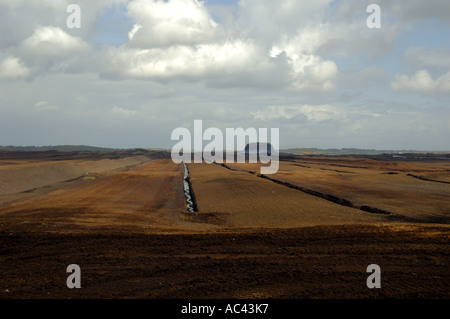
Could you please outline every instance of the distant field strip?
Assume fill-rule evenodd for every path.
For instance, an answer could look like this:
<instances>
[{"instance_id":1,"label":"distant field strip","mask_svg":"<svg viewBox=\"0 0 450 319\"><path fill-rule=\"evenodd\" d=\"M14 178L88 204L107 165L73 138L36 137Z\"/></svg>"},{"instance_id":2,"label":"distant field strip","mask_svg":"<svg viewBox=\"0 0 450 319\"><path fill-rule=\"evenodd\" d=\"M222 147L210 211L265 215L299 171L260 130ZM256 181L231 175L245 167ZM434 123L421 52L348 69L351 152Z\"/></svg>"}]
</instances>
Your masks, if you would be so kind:
<instances>
[{"instance_id":1,"label":"distant field strip","mask_svg":"<svg viewBox=\"0 0 450 319\"><path fill-rule=\"evenodd\" d=\"M131 167L149 161L149 158L145 156L135 156L117 159L84 160L47 160L39 162L35 160L19 160L14 162L8 163L10 165L0 165L0 195L22 192L46 186L60 182L75 179L88 174L94 174L122 168L127 166Z\"/></svg>"},{"instance_id":2,"label":"distant field strip","mask_svg":"<svg viewBox=\"0 0 450 319\"><path fill-rule=\"evenodd\" d=\"M437 175L444 180L449 179L448 163L386 162L363 159L348 161L354 165L345 165L345 159L340 160L344 163L340 166L353 166L344 172L333 170L334 163L328 163L322 159L318 161L304 162L306 165L290 161L280 161L280 169L276 174L263 176L262 177L277 183L346 206L353 207L372 213L389 215L389 219L433 223L450 223L450 189L447 182L441 183L434 183L425 179L434 180ZM234 163L228 165L233 169L258 175L260 164ZM425 178L410 178L417 172L421 172ZM333 157L330 161L337 161Z\"/></svg>"},{"instance_id":3,"label":"distant field strip","mask_svg":"<svg viewBox=\"0 0 450 319\"><path fill-rule=\"evenodd\" d=\"M47 194L1 207L0 216L7 216L12 219L40 223L48 220L59 225L67 223L86 226L106 226L110 225L135 226L157 225L169 221L164 214L180 212L184 210L183 188L180 182L181 173L180 166L175 164L169 159L160 159L145 163L133 169L123 172L118 172L99 177L94 180L87 180L65 189L59 189Z\"/></svg>"},{"instance_id":4,"label":"distant field strip","mask_svg":"<svg viewBox=\"0 0 450 319\"><path fill-rule=\"evenodd\" d=\"M259 173L258 177L264 178L281 185L287 186L287 187L299 190L308 194L319 197L337 204L349 207L353 207L368 212L372 213L390 215L391 213L387 211L380 209L364 205L358 206L355 205L351 202L343 198L337 197L333 195L319 192L306 188L302 187L286 182L281 181L267 176Z\"/></svg>"},{"instance_id":5,"label":"distant field strip","mask_svg":"<svg viewBox=\"0 0 450 319\"><path fill-rule=\"evenodd\" d=\"M226 224L238 227L293 227L309 225L326 224L367 223L383 221L385 216L372 214L350 207L346 207L303 192L298 191L242 171L231 170L221 165L203 164L189 164L190 179L195 196L199 214L214 214Z\"/></svg>"}]
</instances>

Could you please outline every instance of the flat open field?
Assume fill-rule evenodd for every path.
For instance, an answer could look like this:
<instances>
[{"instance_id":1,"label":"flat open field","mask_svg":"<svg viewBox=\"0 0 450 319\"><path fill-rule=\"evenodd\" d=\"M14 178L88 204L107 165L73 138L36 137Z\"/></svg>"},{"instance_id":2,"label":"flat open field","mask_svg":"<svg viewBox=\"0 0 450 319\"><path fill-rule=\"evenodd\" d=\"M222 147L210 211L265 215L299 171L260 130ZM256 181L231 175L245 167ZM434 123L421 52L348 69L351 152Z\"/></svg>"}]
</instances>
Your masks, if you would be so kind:
<instances>
[{"instance_id":1,"label":"flat open field","mask_svg":"<svg viewBox=\"0 0 450 319\"><path fill-rule=\"evenodd\" d=\"M281 161L278 173L267 176L273 180L283 182L321 196L343 201L356 208L365 207L368 211L372 208L390 215L390 219L424 222L450 222L450 161L394 161L376 160L364 158L334 157L318 157L300 156L295 159L287 161ZM228 164L231 168L241 171L259 173L259 164Z\"/></svg>"},{"instance_id":2,"label":"flat open field","mask_svg":"<svg viewBox=\"0 0 450 319\"><path fill-rule=\"evenodd\" d=\"M198 212L187 212L183 189L183 166L174 164L165 153L139 151L110 154L83 153L5 152L0 155L0 298L387 298L449 298L450 184L450 159L401 161L371 158L290 156L281 159L279 173L258 177L259 166L254 164L188 164L190 185ZM82 274L82 289L68 289L66 267L71 264L79 264ZM381 267L382 289L368 289L366 267L376 263Z\"/></svg>"},{"instance_id":3,"label":"flat open field","mask_svg":"<svg viewBox=\"0 0 450 319\"><path fill-rule=\"evenodd\" d=\"M232 171L219 165L203 163L205 164L188 164L191 178L192 187L196 200L200 215L205 213L211 218L228 225L248 228L263 227L268 228L313 226L317 225L375 223L384 221L383 216L361 211L357 209L336 204L318 197L275 183L241 171Z\"/></svg>"}]
</instances>

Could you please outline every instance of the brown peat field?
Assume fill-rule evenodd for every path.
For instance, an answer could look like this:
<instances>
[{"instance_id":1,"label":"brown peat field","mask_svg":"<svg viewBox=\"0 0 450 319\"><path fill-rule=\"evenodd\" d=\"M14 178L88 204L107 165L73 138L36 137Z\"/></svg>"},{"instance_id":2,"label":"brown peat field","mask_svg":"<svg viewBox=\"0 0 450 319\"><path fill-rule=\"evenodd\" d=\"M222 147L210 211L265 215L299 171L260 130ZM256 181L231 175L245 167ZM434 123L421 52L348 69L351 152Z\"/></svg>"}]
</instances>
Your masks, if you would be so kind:
<instances>
[{"instance_id":1,"label":"brown peat field","mask_svg":"<svg viewBox=\"0 0 450 319\"><path fill-rule=\"evenodd\" d=\"M265 176L259 174L259 164L188 164L190 185L197 212L187 212L183 188L184 166L172 163L169 153L139 150L110 152L0 152L0 298L281 298L450 298L449 262L450 216L450 156L416 155L397 158L388 155L370 156L281 156L279 172ZM66 285L67 265L80 265L82 289L69 289ZM375 263L381 268L381 288L369 289L366 282L368 276L367 267Z\"/></svg>"}]
</instances>

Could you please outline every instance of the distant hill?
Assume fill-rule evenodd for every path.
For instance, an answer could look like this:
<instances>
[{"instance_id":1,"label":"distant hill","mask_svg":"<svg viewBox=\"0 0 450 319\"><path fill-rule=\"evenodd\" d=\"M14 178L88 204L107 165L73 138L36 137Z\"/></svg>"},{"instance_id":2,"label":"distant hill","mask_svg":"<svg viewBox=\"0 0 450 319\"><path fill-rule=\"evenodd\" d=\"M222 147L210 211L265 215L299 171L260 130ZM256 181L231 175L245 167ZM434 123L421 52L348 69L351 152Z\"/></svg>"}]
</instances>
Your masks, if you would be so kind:
<instances>
[{"instance_id":1,"label":"distant hill","mask_svg":"<svg viewBox=\"0 0 450 319\"><path fill-rule=\"evenodd\" d=\"M365 149L351 148L331 149L305 148L293 148L281 150L281 152L286 153L306 155L370 155L393 154L399 154L406 153L410 154L415 153L422 153L438 154L447 153L450 151L428 151L406 150L387 150Z\"/></svg>"},{"instance_id":2,"label":"distant hill","mask_svg":"<svg viewBox=\"0 0 450 319\"><path fill-rule=\"evenodd\" d=\"M84 145L66 145L44 146L17 146L10 145L6 146L0 146L0 150L19 151L51 151L49 150L69 152L73 151L101 151L108 152L113 151L118 149L97 147Z\"/></svg>"},{"instance_id":3,"label":"distant hill","mask_svg":"<svg viewBox=\"0 0 450 319\"><path fill-rule=\"evenodd\" d=\"M371 155L394 154L413 154L417 153L426 154L448 154L450 151L429 151L407 150L387 150L365 149L352 148L332 149L306 148L291 148L280 150L280 153L299 155ZM131 150L154 151L170 151L170 149L154 148L133 148L127 149L98 147L85 145L73 145L27 146L18 146L10 145L4 146L0 145L0 151L4 150L9 151L50 151L73 152L87 151L98 152L107 152ZM260 149L264 151L267 146L268 155L275 151L273 147L270 143L256 143L256 149L258 154ZM247 144L244 150L245 154L249 154L251 145Z\"/></svg>"}]
</instances>

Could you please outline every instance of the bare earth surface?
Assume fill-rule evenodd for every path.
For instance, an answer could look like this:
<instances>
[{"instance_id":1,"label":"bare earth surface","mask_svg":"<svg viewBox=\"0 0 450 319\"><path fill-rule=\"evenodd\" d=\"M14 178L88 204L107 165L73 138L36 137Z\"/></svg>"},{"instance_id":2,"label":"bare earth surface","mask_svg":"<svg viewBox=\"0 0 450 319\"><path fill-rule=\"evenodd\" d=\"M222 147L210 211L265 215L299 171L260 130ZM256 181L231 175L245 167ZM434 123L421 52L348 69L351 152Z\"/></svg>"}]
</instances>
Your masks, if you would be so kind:
<instances>
[{"instance_id":1,"label":"bare earth surface","mask_svg":"<svg viewBox=\"0 0 450 319\"><path fill-rule=\"evenodd\" d=\"M300 157L301 159L280 162L280 167L277 173L269 176L270 178L324 194L328 194L348 201L358 208L362 206L374 207L390 213L398 219L425 222L443 221L449 223L450 207L449 203L450 193L450 161L427 161L401 162L377 161L369 159ZM229 167L240 170L259 173L259 165L253 164L230 164Z\"/></svg>"},{"instance_id":2,"label":"bare earth surface","mask_svg":"<svg viewBox=\"0 0 450 319\"><path fill-rule=\"evenodd\" d=\"M357 223L375 223L385 220L382 216L361 211L357 209L336 204L294 189L289 188L241 171L233 171L226 169L219 165L212 165L206 164L192 164L188 165L191 176L192 186L200 213L207 213L226 223L239 227L300 227L304 226Z\"/></svg>"},{"instance_id":3,"label":"bare earth surface","mask_svg":"<svg viewBox=\"0 0 450 319\"><path fill-rule=\"evenodd\" d=\"M433 160L395 161L345 157L296 157L281 161L279 173L258 177L259 166L254 164L227 164L228 168L215 164L188 164L190 181L198 212L186 212L182 180L184 167L175 164L166 156L154 153L124 154L74 154L68 155L28 152L24 154L1 154L0 159L0 298L387 298L449 298L449 245L450 233L449 218L450 196L449 160ZM78 263L82 272L82 289L67 289L66 266ZM382 274L382 289L368 289L366 267L371 264L379 264Z\"/></svg>"}]
</instances>

